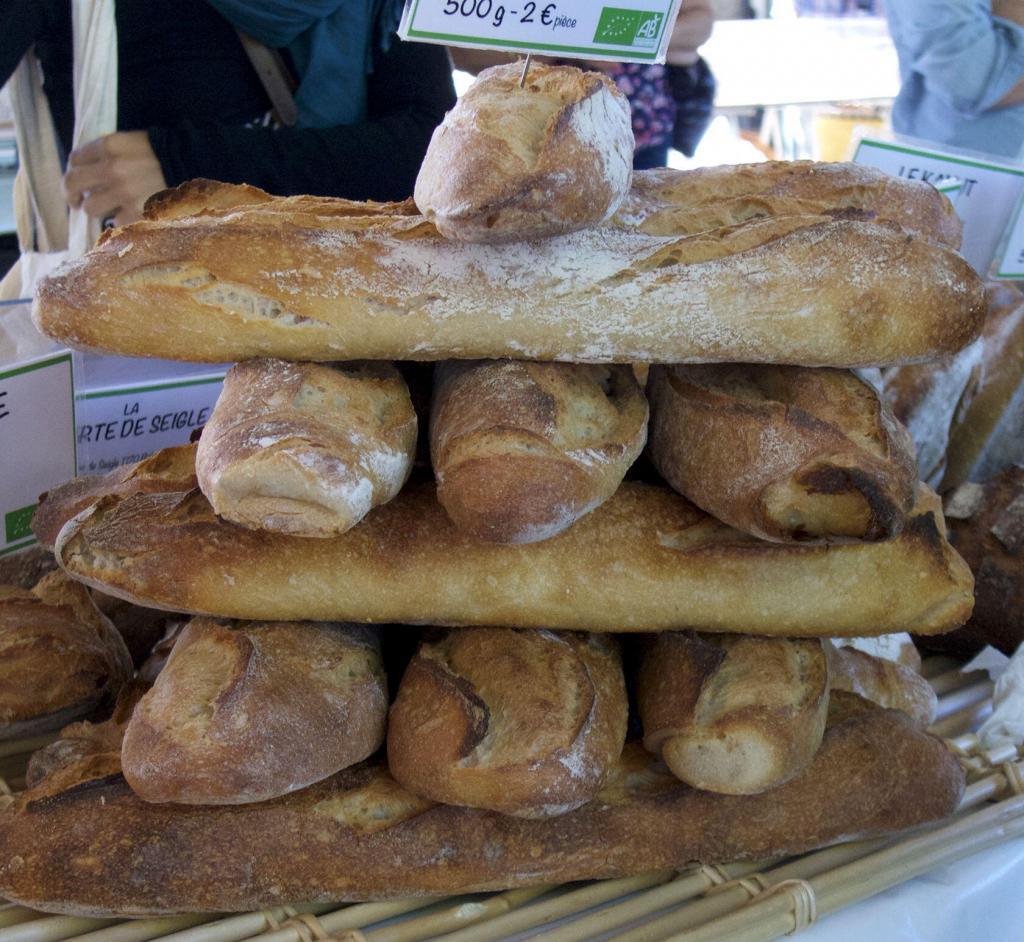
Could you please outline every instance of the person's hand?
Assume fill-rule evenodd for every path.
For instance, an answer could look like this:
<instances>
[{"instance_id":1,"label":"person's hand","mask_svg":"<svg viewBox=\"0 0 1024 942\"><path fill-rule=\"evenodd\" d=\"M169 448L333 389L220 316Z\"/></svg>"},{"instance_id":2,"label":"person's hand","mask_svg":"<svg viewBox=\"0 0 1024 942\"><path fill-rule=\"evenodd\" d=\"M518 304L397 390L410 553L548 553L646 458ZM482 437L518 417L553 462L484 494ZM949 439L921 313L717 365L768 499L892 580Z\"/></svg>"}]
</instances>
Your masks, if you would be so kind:
<instances>
[{"instance_id":1,"label":"person's hand","mask_svg":"<svg viewBox=\"0 0 1024 942\"><path fill-rule=\"evenodd\" d=\"M112 219L117 226L141 219L144 202L152 194L166 188L165 178L145 131L115 132L97 139L72 151L63 180L63 192L68 205L74 208L81 206L88 215L103 220Z\"/></svg>"}]
</instances>

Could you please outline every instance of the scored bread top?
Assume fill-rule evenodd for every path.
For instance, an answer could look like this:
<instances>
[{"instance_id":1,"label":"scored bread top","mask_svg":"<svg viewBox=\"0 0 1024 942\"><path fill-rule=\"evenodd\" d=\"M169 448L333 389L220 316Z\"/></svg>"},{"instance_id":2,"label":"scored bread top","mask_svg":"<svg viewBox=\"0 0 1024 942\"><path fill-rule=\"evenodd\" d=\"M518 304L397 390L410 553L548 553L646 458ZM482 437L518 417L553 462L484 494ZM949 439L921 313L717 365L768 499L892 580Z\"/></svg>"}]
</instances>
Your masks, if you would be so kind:
<instances>
[{"instance_id":1,"label":"scored bread top","mask_svg":"<svg viewBox=\"0 0 1024 942\"><path fill-rule=\"evenodd\" d=\"M611 80L599 72L583 72L571 66L533 65L521 88L522 66L511 64L485 69L435 131L416 182L414 201L421 211L447 238L473 242L500 242L536 238L574 231L601 222L616 209L630 186L634 145L629 103Z\"/></svg>"}]
</instances>

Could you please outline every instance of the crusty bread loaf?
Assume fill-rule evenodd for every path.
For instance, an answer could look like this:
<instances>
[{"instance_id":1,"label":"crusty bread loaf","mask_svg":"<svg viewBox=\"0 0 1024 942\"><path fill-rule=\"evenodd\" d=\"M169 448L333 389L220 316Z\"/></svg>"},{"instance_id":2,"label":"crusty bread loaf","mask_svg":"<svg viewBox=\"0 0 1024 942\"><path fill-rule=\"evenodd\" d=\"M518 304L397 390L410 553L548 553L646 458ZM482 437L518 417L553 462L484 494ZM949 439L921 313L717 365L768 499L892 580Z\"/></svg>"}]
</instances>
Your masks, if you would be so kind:
<instances>
[{"instance_id":1,"label":"crusty bread loaf","mask_svg":"<svg viewBox=\"0 0 1024 942\"><path fill-rule=\"evenodd\" d=\"M951 539L973 571L976 579L976 604L970 621L960 630L940 639L926 639L930 648L948 650L960 655L970 655L989 643L1011 656L1024 641L1024 466L1015 466L985 484L965 483L948 495L945 502Z\"/></svg>"},{"instance_id":2,"label":"crusty bread loaf","mask_svg":"<svg viewBox=\"0 0 1024 942\"><path fill-rule=\"evenodd\" d=\"M868 637L854 637L835 639L837 645L853 648L876 657L887 659L905 667L918 674L922 673L922 658L910 634L906 632L899 632L891 634Z\"/></svg>"},{"instance_id":3,"label":"crusty bread loaf","mask_svg":"<svg viewBox=\"0 0 1024 942\"><path fill-rule=\"evenodd\" d=\"M809 765L822 742L828 710L831 644L820 639L801 640L668 632L652 637L644 650L637 679L637 704L647 750L659 756L679 779L697 788L732 795L750 795L772 789L793 778Z\"/></svg>"},{"instance_id":4,"label":"crusty bread loaf","mask_svg":"<svg viewBox=\"0 0 1024 942\"><path fill-rule=\"evenodd\" d=\"M957 354L934 362L889 369L885 373L885 396L897 416L907 425L916 444L922 479L945 492L966 481L985 481L1015 463L1024 462L1024 297L1018 287L1002 283L989 283L987 293L988 314L981 337Z\"/></svg>"},{"instance_id":5,"label":"crusty bread loaf","mask_svg":"<svg viewBox=\"0 0 1024 942\"><path fill-rule=\"evenodd\" d=\"M649 453L660 474L678 491L710 513L737 528L764 539L787 541L845 536L874 541L897 533L914 502L917 477L912 440L872 388L849 371L749 365L653 367L648 384L652 413Z\"/></svg>"},{"instance_id":6,"label":"crusty bread loaf","mask_svg":"<svg viewBox=\"0 0 1024 942\"><path fill-rule=\"evenodd\" d=\"M895 831L944 817L957 807L964 785L964 772L942 742L916 729L903 714L872 709L831 728L809 769L786 784L760 796L725 796L694 790L678 781L638 747L628 748L595 800L554 820L520 819L489 811L432 804L399 787L380 765L366 764L273 802L227 807L159 805L142 802L119 776L54 793L45 787L0 801L0 896L38 909L88 915L247 911L303 900L331 901L475 891L618 876L702 862L787 856L841 840Z\"/></svg>"},{"instance_id":7,"label":"crusty bread loaf","mask_svg":"<svg viewBox=\"0 0 1024 942\"><path fill-rule=\"evenodd\" d=\"M874 656L853 648L839 646L833 650L832 688L857 695L882 707L902 711L923 728L932 724L937 710L937 697L931 685L920 674L894 661Z\"/></svg>"},{"instance_id":8,"label":"crusty bread loaf","mask_svg":"<svg viewBox=\"0 0 1024 942\"><path fill-rule=\"evenodd\" d=\"M31 591L12 586L0 586L0 739L27 737L55 729L102 706L112 706L122 686L132 677L132 663L124 642L112 624L94 606L86 589L58 571L45 575Z\"/></svg>"},{"instance_id":9,"label":"crusty bread loaf","mask_svg":"<svg viewBox=\"0 0 1024 942\"><path fill-rule=\"evenodd\" d=\"M163 449L135 464L116 468L104 475L77 477L55 489L60 495L58 500L49 499L50 494L44 492L31 522L32 529L40 544L52 550L60 530L69 518L90 506L103 496L121 493L137 493L177 491L186 492L198 486L195 472L196 446L190 444Z\"/></svg>"},{"instance_id":10,"label":"crusty bread loaf","mask_svg":"<svg viewBox=\"0 0 1024 942\"><path fill-rule=\"evenodd\" d=\"M683 171L662 168L635 174L631 191L612 223L656 235L692 234L770 216L812 213L844 218L891 222L930 241L959 249L963 226L949 199L928 183L900 178L875 168L848 163L829 163L770 161L757 164L720 166Z\"/></svg>"},{"instance_id":11,"label":"crusty bread loaf","mask_svg":"<svg viewBox=\"0 0 1024 942\"><path fill-rule=\"evenodd\" d=\"M484 808L520 817L547 817L565 813L591 800L621 754L626 737L628 705L618 645L611 636L486 628L454 631L439 640L423 642L405 672L388 720L387 749L390 772L403 787L422 797L447 804Z\"/></svg>"},{"instance_id":12,"label":"crusty bread loaf","mask_svg":"<svg viewBox=\"0 0 1024 942\"><path fill-rule=\"evenodd\" d=\"M976 336L984 310L981 280L956 253L886 225L814 215L774 217L690 236L666 238L610 226L540 241L499 246L450 244L425 220L379 205L375 216L344 207L322 213L316 200L284 212L273 202L212 211L181 219L146 220L112 231L92 252L40 283L34 315L43 332L74 346L127 354L222 362L270 355L292 360L515 358L593 362L746 361L842 366L894 364L955 352ZM161 317L139 318L139 309L160 310Z\"/></svg>"},{"instance_id":13,"label":"crusty bread loaf","mask_svg":"<svg viewBox=\"0 0 1024 942\"><path fill-rule=\"evenodd\" d=\"M290 620L341 620L545 628L594 631L652 631L686 627L759 634L829 636L913 630L925 633L943 632L964 623L971 610L973 581L966 566L947 543L934 504L926 500L895 539L873 543L845 542L832 545L779 545L752 539L709 517L668 489L626 482L606 503L551 540L517 547L483 543L459 533L438 503L432 486L411 486L344 535L317 541L244 529L219 520L199 491L103 496L62 528L56 556L72 575L104 590L152 607L229 617ZM51 494L51 518L59 518L59 488Z\"/></svg>"},{"instance_id":14,"label":"crusty bread loaf","mask_svg":"<svg viewBox=\"0 0 1024 942\"><path fill-rule=\"evenodd\" d=\"M126 728L122 754L125 778L144 801L196 804L239 804L265 800L305 787L369 756L383 743L387 708L387 690L377 634L368 628L328 623L219 623L211 619L194 619L182 632L150 691L142 698Z\"/></svg>"},{"instance_id":15,"label":"crusty bread loaf","mask_svg":"<svg viewBox=\"0 0 1024 942\"><path fill-rule=\"evenodd\" d=\"M0 586L12 586L28 590L33 588L44 575L55 570L58 566L51 549L36 544L16 552L0 557Z\"/></svg>"},{"instance_id":16,"label":"crusty bread loaf","mask_svg":"<svg viewBox=\"0 0 1024 942\"><path fill-rule=\"evenodd\" d=\"M238 364L229 371L215 409L203 430L196 453L196 471L199 485L219 516L246 527L323 538L346 531L372 508L395 497L410 474L416 446L417 420L405 382L392 364L376 362L338 364L290 363L272 358Z\"/></svg>"},{"instance_id":17,"label":"crusty bread loaf","mask_svg":"<svg viewBox=\"0 0 1024 942\"><path fill-rule=\"evenodd\" d=\"M648 407L630 367L509 361L447 362L437 367L430 430L432 460L441 504L459 529L476 538L501 543L525 543L545 539L565 529L613 494L646 442Z\"/></svg>"},{"instance_id":18,"label":"crusty bread loaf","mask_svg":"<svg viewBox=\"0 0 1024 942\"><path fill-rule=\"evenodd\" d=\"M414 198L419 209L446 238L470 242L504 242L563 234L598 224L616 210L630 188L634 147L630 103L611 80L600 72L584 72L572 66L533 65L523 83L523 65L514 63L484 70L434 132L416 182Z\"/></svg>"}]
</instances>

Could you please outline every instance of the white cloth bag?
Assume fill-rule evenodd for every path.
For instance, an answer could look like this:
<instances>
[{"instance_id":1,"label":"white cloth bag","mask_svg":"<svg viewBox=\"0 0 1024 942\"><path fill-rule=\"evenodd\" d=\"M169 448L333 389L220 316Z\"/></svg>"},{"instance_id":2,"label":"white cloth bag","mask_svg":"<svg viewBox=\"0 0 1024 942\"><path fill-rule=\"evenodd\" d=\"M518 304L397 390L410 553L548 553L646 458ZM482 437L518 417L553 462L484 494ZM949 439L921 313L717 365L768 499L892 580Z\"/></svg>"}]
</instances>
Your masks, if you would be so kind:
<instances>
[{"instance_id":1,"label":"white cloth bag","mask_svg":"<svg viewBox=\"0 0 1024 942\"><path fill-rule=\"evenodd\" d=\"M14 201L20 258L0 284L0 301L32 297L36 282L66 259L80 256L92 246L99 233L99 222L88 217L83 210L68 210L61 193L61 170L52 118L42 86L41 68L32 50L28 52L9 81L19 155L19 170L15 182ZM117 51L114 0L71 0L74 45L74 148L117 130Z\"/></svg>"}]
</instances>

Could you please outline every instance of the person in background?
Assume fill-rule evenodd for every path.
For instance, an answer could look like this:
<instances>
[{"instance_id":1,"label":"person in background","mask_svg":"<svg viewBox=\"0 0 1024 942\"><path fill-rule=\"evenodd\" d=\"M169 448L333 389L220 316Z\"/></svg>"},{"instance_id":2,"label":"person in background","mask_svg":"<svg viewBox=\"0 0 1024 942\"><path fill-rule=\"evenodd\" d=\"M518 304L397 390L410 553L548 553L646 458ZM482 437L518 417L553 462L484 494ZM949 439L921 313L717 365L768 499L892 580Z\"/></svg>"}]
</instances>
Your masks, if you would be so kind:
<instances>
[{"instance_id":1,"label":"person in background","mask_svg":"<svg viewBox=\"0 0 1024 942\"><path fill-rule=\"evenodd\" d=\"M636 145L634 169L646 169L666 165L669 150L674 146L691 157L710 120L715 86L708 66L698 54L698 49L710 37L714 20L712 0L683 0L670 42L666 65L609 62L598 60L567 60L559 63L604 71L630 101ZM516 57L484 50L452 48L451 53L456 68L476 74L487 67L508 62Z\"/></svg>"},{"instance_id":2,"label":"person in background","mask_svg":"<svg viewBox=\"0 0 1024 942\"><path fill-rule=\"evenodd\" d=\"M893 0L888 5L889 28L898 53L902 85L893 109L893 127L897 132L935 142L987 152L994 155L1018 157L1024 145L1024 0L992 0L991 4L977 0Z\"/></svg>"},{"instance_id":3,"label":"person in background","mask_svg":"<svg viewBox=\"0 0 1024 942\"><path fill-rule=\"evenodd\" d=\"M74 127L70 0L0 0L0 83L8 79L27 50L34 45L43 70L44 84L66 168L63 190L70 205L83 205L90 215L123 224L139 218L146 198L156 191L198 177L255 185L279 195L308 193L362 199L392 200L409 196L432 133L455 100L448 58L442 47L402 43L394 36L402 0L333 0L249 3L220 0L177 0L173 3L120 0L115 4L118 39L118 132L69 151ZM243 46L239 28L278 52L297 83L293 94L298 116L293 127L278 127L268 95Z\"/></svg>"}]
</instances>

